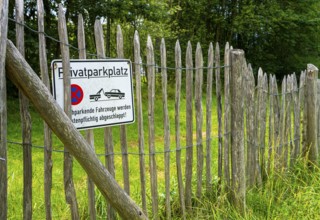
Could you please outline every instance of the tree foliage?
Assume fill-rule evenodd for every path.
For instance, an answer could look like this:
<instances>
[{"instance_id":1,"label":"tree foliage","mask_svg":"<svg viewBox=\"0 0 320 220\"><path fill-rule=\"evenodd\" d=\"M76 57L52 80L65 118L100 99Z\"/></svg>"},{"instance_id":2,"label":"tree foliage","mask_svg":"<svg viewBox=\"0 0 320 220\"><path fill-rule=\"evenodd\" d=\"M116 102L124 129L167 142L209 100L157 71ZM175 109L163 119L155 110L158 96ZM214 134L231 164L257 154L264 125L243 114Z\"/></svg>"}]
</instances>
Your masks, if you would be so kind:
<instances>
[{"instance_id":1,"label":"tree foliage","mask_svg":"<svg viewBox=\"0 0 320 220\"><path fill-rule=\"evenodd\" d=\"M70 21L69 29L70 43L77 46L76 31L77 17L79 13L84 15L86 26L86 33L88 52L95 53L93 30L93 25L96 19L101 19L104 24L106 39L106 48L107 56L115 57L115 37L116 25L120 24L124 32L126 53L128 58L132 58L132 44L134 31L138 30L141 37L141 42L145 42L147 34L151 35L155 42L155 49L159 46L161 37L165 37L169 53L173 53L174 43L178 38L183 48L189 39L194 44L201 42L204 50L208 48L209 42L218 42L222 45L228 41L235 48L245 49L247 59L255 68L262 67L267 73L274 73L280 76L305 69L306 64L311 62L320 66L319 55L319 16L320 2L313 0L296 1L282 0L165 0L158 1L154 0L64 0L44 0L46 15L45 19L46 33L51 36L57 38L57 12L58 4L62 3L66 10L66 18ZM37 29L36 1L27 0L25 4L25 22L31 27ZM30 62L36 62L37 44L37 35L26 31L26 43L30 45L30 50L25 52ZM49 59L58 58L60 53L58 43L48 40L47 42ZM14 19L14 3L10 2L10 17ZM10 28L9 37L14 38L14 28ZM75 59L78 51L71 51Z\"/></svg>"}]
</instances>

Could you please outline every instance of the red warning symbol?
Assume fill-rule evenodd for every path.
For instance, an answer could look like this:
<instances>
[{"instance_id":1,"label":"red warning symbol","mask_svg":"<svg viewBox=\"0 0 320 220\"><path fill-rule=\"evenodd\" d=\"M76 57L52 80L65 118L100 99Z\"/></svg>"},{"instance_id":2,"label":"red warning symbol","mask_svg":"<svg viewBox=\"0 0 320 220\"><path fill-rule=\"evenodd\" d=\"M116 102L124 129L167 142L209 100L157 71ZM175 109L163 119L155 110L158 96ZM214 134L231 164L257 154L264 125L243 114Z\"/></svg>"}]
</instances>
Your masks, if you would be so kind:
<instances>
[{"instance_id":1,"label":"red warning symbol","mask_svg":"<svg viewBox=\"0 0 320 220\"><path fill-rule=\"evenodd\" d=\"M79 85L75 84L71 84L71 104L74 105L78 105L83 100L84 94L82 89Z\"/></svg>"}]
</instances>

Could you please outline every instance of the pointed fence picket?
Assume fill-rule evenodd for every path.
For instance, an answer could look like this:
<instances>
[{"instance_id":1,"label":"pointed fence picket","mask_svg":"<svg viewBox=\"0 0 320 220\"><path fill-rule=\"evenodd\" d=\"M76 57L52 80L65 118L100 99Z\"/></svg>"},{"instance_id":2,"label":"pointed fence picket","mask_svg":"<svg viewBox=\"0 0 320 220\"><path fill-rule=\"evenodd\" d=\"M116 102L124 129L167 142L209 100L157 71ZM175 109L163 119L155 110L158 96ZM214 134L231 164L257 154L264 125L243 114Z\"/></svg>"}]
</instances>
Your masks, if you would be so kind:
<instances>
[{"instance_id":1,"label":"pointed fence picket","mask_svg":"<svg viewBox=\"0 0 320 220\"><path fill-rule=\"evenodd\" d=\"M259 68L257 76L251 65L246 63L244 51L234 49L227 43L222 55L219 44L209 44L206 65L202 51L202 46L198 42L194 55L191 42L186 45L185 62L182 61L182 54L179 40L175 45L173 58L167 51L171 50L162 39L160 44L148 35L145 53L141 53L139 33L135 31L133 41L133 71L135 94L135 109L138 139L135 144L137 148L137 153L130 152L131 146L126 131L132 128L128 125L120 125L120 140L115 140L113 136L114 129L104 128L105 166L113 178L121 179L120 184L126 193L139 201L144 213L155 219L163 218L172 219L177 212L182 219L187 219L187 212L191 212L194 204L203 196L204 192L209 194L215 191L220 195L226 193L229 200L244 214L246 199L246 190L254 186L262 187L268 176L275 172L282 172L293 166L299 157L304 156L310 161L310 165L317 163L320 119L318 95L320 88L317 82L318 70L314 65L307 65L307 71L301 73L298 81L295 74L285 76L282 80L281 90L278 90L278 82L274 75L268 75ZM44 182L46 218L52 219L51 191L52 179L52 142L50 128L45 124L44 159ZM7 218L7 199L6 160L6 117L5 108L1 108L1 136L0 161L0 177L3 182L0 186L0 198L4 201L0 206L0 218ZM80 217L72 175L72 156L65 148L65 168L64 172L66 196L73 220ZM38 0L40 68L43 81L50 89L47 64L42 0ZM59 33L64 71L68 73L70 56L67 31L63 9L59 6ZM105 58L103 25L98 19L94 25L94 33L98 60ZM92 219L99 218L93 181L88 177L88 216ZM86 48L83 19L80 14L78 22L78 36L79 58L86 59ZM116 52L118 58L124 58L131 55L124 54L124 45L121 27L117 26ZM70 116L70 78L65 76L65 111ZM111 204L116 204L109 200L106 210L108 219L116 219L117 215ZM94 137L93 130L89 130L84 133L92 150L100 146L94 146ZM31 218L32 210L31 201L26 198L24 202L25 218ZM137 156L139 169L133 171L129 161ZM154 60L159 60L153 46L155 42L160 48L160 68ZM160 142L156 131L157 125L164 126ZM155 112L158 108L162 110L161 121L156 120ZM142 73L146 69L147 85L141 81ZM174 96L168 94L169 86L175 86ZM1 90L1 103L6 103L4 91ZM155 106L161 95L163 107ZM140 180L135 182L132 177L139 172ZM174 115L170 114L169 107L174 105ZM32 173L26 174L27 178L32 181ZM175 63L175 68L168 67L168 63ZM25 150L31 150L31 140ZM1 88L5 82L1 74ZM25 192L30 186L31 182L25 185ZM2 20L1 31L6 29ZM142 57L146 57L146 63L142 63ZM177 194L178 204L173 202ZM158 143L163 143L162 148L157 147ZM216 111L211 110L216 102ZM160 156L164 163L157 162ZM30 162L24 169L31 168ZM20 29L22 21L16 24ZM124 174L115 176L116 172ZM215 81L215 92L212 91ZM144 111L143 104L148 107ZM147 145L144 137L148 138ZM174 136L176 142L171 141ZM115 167L119 162L121 166ZM144 133L147 128L149 133Z\"/></svg>"}]
</instances>

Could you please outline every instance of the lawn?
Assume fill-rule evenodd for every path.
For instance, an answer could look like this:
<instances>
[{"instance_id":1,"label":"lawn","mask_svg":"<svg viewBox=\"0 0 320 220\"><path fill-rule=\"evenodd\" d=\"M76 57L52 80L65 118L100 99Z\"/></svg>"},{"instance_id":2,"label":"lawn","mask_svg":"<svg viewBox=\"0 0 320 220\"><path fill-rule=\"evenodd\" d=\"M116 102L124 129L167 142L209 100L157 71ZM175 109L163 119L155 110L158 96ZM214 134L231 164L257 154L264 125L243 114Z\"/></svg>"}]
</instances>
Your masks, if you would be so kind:
<instances>
[{"instance_id":1,"label":"lawn","mask_svg":"<svg viewBox=\"0 0 320 220\"><path fill-rule=\"evenodd\" d=\"M320 171L317 167L313 172L308 169L304 160L300 159L295 167L282 173L274 173L260 188L247 189L246 211L244 215L240 215L229 203L225 194L218 195L216 188L218 180L217 175L217 122L215 97L213 100L212 152L213 160L213 192L208 192L200 199L194 199L194 208L188 215L188 219L315 219L320 217ZM23 211L23 165L20 121L18 99L13 97L8 97L8 104L8 219L21 219ZM32 164L33 168L32 197L33 219L45 219L44 195L43 123L31 104L30 108L32 119ZM53 162L52 213L54 219L70 219L70 211L65 201L63 182L63 145L54 135L52 156ZM129 155L130 190L132 198L141 206L139 164L138 145L137 122L127 125L128 152L133 153ZM171 203L173 219L181 219L181 212L179 202L175 158L174 117L174 89L169 89L168 93L169 101L170 132L171 150L170 165ZM75 159L73 173L80 215L82 219L89 219L87 192L86 174ZM164 152L163 136L164 134L161 90L157 88L155 115L156 148L157 152ZM156 155L157 168L160 218L165 216L164 154L160 153ZM122 187L122 165L119 132L119 127L112 127L115 157L116 179ZM104 153L104 131L102 127L94 130L95 140L95 150L102 162L105 163ZM106 219L106 202L97 189L96 191L96 207L98 219ZM183 92L181 106L181 144L185 146L185 95ZM147 204L150 216L151 210L149 163L148 156L145 156L146 162ZM148 128L147 101L143 101L145 145L145 151L148 152ZM195 194L196 180L196 149L194 149L193 184ZM183 174L185 170L185 151L183 148L182 156ZM143 92L143 100L147 100L147 93ZM203 103L203 111L205 119L205 97ZM205 120L204 120L203 133L205 137ZM205 180L205 172L203 172L203 187ZM142 90L146 91L146 85Z\"/></svg>"}]
</instances>

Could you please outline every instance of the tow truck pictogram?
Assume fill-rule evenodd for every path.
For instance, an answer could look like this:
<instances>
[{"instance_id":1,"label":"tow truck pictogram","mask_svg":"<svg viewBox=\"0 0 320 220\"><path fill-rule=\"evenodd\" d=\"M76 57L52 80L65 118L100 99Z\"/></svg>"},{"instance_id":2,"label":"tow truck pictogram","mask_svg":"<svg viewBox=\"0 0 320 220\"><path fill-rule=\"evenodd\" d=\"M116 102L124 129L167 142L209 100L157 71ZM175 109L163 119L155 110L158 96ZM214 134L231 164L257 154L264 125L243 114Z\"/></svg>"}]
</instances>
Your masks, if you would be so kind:
<instances>
[{"instance_id":1,"label":"tow truck pictogram","mask_svg":"<svg viewBox=\"0 0 320 220\"><path fill-rule=\"evenodd\" d=\"M110 92L104 92L103 88L102 88L95 94L90 95L90 100L98 101L101 97L101 91L108 99L112 97L116 97L120 99L123 99L121 98L125 97L125 93L122 92L118 89L111 89Z\"/></svg>"}]
</instances>

